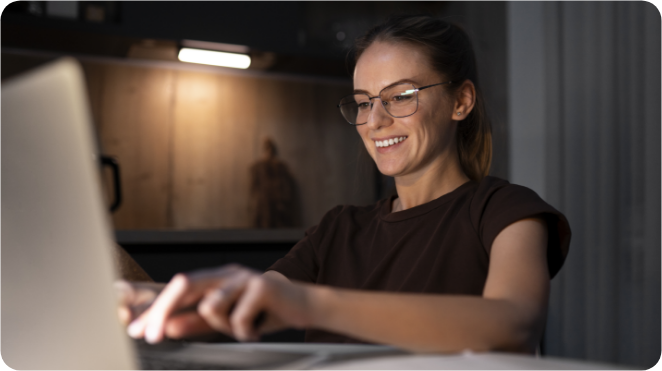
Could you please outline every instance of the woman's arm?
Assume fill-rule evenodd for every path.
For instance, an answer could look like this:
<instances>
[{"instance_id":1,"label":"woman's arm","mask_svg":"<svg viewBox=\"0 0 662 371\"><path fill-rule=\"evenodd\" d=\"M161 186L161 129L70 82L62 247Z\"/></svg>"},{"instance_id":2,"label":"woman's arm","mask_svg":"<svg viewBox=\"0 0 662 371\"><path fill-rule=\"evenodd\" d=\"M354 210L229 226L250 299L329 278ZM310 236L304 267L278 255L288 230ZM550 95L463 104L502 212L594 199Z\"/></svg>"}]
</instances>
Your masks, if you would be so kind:
<instances>
[{"instance_id":1,"label":"woman's arm","mask_svg":"<svg viewBox=\"0 0 662 371\"><path fill-rule=\"evenodd\" d=\"M153 282L152 278L146 273L140 265L119 245L115 243L114 255L113 253L116 268L119 273L120 278L127 281L140 281Z\"/></svg>"},{"instance_id":2,"label":"woman's arm","mask_svg":"<svg viewBox=\"0 0 662 371\"><path fill-rule=\"evenodd\" d=\"M545 322L549 288L549 277L546 259L547 226L541 219L525 219L512 224L503 230L496 238L491 249L489 273L482 297L441 295L378 293L335 289L327 287L310 287L313 308L310 327L341 333L364 340L394 345L417 352L437 352L460 351L464 349L533 352L539 342Z\"/></svg>"},{"instance_id":3,"label":"woman's arm","mask_svg":"<svg viewBox=\"0 0 662 371\"><path fill-rule=\"evenodd\" d=\"M549 287L549 278L546 257L547 225L540 219L525 219L512 224L503 230L496 238L491 249L489 273L482 297L424 294L383 293L341 289L291 282L276 272L260 275L235 266L187 275L177 275L168 285L149 310L128 328L133 337L145 337L152 342L159 342L164 336L181 337L212 328L244 340L256 340L258 334L288 327L321 329L344 334L368 341L392 345L418 352L448 352L466 349L533 352L540 338L545 319ZM176 316L177 309L188 306L199 301L197 312L187 315ZM267 321L256 330L253 320L263 311L268 312Z\"/></svg>"}]
</instances>

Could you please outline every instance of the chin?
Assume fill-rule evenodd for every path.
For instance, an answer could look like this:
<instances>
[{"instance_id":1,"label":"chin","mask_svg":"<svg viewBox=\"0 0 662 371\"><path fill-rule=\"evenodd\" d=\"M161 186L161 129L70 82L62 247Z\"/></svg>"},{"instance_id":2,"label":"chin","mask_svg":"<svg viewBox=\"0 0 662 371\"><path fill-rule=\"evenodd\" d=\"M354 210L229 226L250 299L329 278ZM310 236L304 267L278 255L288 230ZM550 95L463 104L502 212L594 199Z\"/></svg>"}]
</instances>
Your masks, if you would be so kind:
<instances>
[{"instance_id":1,"label":"chin","mask_svg":"<svg viewBox=\"0 0 662 371\"><path fill-rule=\"evenodd\" d=\"M402 169L398 166L391 166L385 165L379 166L381 165L377 164L378 169L380 173L386 176L394 177L398 175L402 172Z\"/></svg>"}]
</instances>

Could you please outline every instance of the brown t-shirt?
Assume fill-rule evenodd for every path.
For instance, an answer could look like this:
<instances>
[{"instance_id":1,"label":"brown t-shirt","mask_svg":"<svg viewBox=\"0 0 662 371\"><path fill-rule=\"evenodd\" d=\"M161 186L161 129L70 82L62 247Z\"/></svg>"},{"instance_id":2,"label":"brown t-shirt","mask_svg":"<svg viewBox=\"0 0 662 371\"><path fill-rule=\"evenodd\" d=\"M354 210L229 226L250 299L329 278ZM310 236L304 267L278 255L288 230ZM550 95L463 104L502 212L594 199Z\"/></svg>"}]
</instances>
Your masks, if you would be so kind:
<instances>
[{"instance_id":1,"label":"brown t-shirt","mask_svg":"<svg viewBox=\"0 0 662 371\"><path fill-rule=\"evenodd\" d=\"M304 238L293 247L289 253L270 267L293 280L352 289L418 293L456 294L481 296L488 273L490 248L495 237L508 225L524 218L536 216L544 218L548 226L548 265L551 278L559 271L567 254L570 240L570 229L566 217L541 199L533 190L493 177L487 177L479 182L467 182L453 191L427 203L391 214L392 197L364 207L338 206L328 212L318 225L307 230ZM313 329L306 332L306 342L361 342L346 336Z\"/></svg>"}]
</instances>

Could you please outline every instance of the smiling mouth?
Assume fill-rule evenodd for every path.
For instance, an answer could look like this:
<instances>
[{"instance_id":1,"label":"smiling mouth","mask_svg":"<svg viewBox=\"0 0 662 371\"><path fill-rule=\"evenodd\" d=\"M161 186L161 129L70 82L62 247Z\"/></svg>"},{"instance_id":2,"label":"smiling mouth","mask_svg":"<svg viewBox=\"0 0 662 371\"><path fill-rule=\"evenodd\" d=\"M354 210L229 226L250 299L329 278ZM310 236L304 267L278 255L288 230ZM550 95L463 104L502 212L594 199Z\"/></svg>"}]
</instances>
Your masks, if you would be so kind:
<instances>
[{"instance_id":1,"label":"smiling mouth","mask_svg":"<svg viewBox=\"0 0 662 371\"><path fill-rule=\"evenodd\" d=\"M382 148L391 146L402 142L408 138L407 136L403 136L401 137L391 138L391 139L379 141L375 141L375 143L378 148Z\"/></svg>"}]
</instances>

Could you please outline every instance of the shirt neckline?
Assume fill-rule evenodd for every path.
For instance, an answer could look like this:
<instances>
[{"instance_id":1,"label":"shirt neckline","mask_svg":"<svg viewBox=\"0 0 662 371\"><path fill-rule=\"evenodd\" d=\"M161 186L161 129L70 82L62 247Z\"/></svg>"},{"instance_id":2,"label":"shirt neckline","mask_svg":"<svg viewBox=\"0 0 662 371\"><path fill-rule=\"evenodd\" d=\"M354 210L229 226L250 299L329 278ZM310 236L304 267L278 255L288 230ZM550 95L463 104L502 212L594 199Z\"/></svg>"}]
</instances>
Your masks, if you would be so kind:
<instances>
[{"instance_id":1,"label":"shirt neckline","mask_svg":"<svg viewBox=\"0 0 662 371\"><path fill-rule=\"evenodd\" d=\"M398 196L394 195L386 199L382 205L379 212L381 220L388 222L396 222L420 216L429 212L447 202L458 197L467 189L478 184L474 181L467 181L452 191L424 204L420 205L404 210L393 213L391 211L391 206L393 202Z\"/></svg>"}]
</instances>

